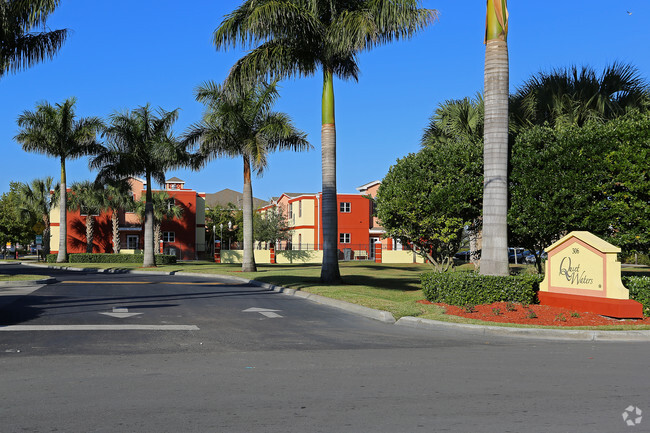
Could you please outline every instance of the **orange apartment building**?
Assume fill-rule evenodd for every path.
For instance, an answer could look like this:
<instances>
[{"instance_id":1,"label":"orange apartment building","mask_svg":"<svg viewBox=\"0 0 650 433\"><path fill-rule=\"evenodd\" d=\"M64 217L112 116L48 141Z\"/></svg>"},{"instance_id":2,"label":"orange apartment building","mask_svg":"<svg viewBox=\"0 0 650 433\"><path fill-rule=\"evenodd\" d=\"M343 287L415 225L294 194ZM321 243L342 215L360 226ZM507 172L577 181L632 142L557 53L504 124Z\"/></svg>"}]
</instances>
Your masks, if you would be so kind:
<instances>
[{"instance_id":1,"label":"orange apartment building","mask_svg":"<svg viewBox=\"0 0 650 433\"><path fill-rule=\"evenodd\" d=\"M163 249L164 253L175 255L181 260L193 260L198 258L199 253L204 253L206 248L205 237L205 194L185 188L184 181L174 177L166 181L164 190L182 210L182 216L176 219L163 221L161 225ZM143 224L135 213L119 210L119 228L121 252L126 253L135 253L142 250L144 243ZM67 211L67 247L68 253L86 253L85 220L88 216L82 215L77 211ZM95 226L93 242L93 252L100 253L113 253L112 236L112 211L105 211L95 217ZM51 232L50 249L52 253L57 253L58 249L60 220L58 207L51 209ZM129 179L135 201L139 200L146 193L144 181L134 178Z\"/></svg>"},{"instance_id":2,"label":"orange apartment building","mask_svg":"<svg viewBox=\"0 0 650 433\"><path fill-rule=\"evenodd\" d=\"M373 181L357 188L360 194L337 194L338 224L338 240L339 258L344 260L359 259L374 259L376 243L381 243L383 249L391 250L396 249L402 249L399 243L390 238L384 238L385 232L376 217L372 216L374 202L367 197L374 198L381 181ZM262 212L276 206L281 208L288 221L288 225L293 230L291 242L279 245L277 249L302 250L322 250L322 193L284 193L279 197L272 198L271 204L258 209Z\"/></svg>"}]
</instances>

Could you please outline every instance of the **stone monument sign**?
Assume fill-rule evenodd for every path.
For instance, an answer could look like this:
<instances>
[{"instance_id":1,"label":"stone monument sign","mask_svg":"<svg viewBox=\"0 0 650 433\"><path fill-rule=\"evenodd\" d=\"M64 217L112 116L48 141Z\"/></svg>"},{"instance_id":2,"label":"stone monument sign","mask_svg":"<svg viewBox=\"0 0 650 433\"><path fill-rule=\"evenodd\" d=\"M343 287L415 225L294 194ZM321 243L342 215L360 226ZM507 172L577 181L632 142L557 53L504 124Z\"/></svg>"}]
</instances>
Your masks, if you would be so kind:
<instances>
[{"instance_id":1,"label":"stone monument sign","mask_svg":"<svg viewBox=\"0 0 650 433\"><path fill-rule=\"evenodd\" d=\"M549 254L546 264L545 278L540 285L539 299L541 304L570 308L579 311L587 311L618 318L643 318L642 304L629 299L629 291L623 285L621 279L621 264L616 258L621 249L588 232L575 230L544 250Z\"/></svg>"}]
</instances>

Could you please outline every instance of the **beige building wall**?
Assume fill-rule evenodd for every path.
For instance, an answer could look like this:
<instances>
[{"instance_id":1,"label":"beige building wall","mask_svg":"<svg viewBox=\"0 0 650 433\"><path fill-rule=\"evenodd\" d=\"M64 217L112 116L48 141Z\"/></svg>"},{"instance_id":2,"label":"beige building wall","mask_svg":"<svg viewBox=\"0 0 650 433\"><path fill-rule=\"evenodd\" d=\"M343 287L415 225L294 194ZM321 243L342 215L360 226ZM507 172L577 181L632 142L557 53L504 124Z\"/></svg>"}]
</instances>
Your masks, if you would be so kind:
<instances>
[{"instance_id":1,"label":"beige building wall","mask_svg":"<svg viewBox=\"0 0 650 433\"><path fill-rule=\"evenodd\" d=\"M50 247L50 251L58 251L59 249L60 226L55 224L60 224L60 209L57 204L51 208L50 213L50 238L49 242Z\"/></svg>"}]
</instances>

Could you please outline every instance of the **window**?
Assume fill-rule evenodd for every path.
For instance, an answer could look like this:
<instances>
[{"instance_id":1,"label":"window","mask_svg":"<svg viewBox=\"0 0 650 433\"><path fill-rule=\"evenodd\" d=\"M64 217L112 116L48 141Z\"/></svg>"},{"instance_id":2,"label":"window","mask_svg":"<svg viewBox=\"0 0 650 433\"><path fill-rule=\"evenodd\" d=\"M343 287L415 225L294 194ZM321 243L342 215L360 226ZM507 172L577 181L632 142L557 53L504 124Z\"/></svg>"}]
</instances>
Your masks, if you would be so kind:
<instances>
[{"instance_id":1,"label":"window","mask_svg":"<svg viewBox=\"0 0 650 433\"><path fill-rule=\"evenodd\" d=\"M130 249L135 250L139 249L139 236L137 235L127 235L127 249Z\"/></svg>"},{"instance_id":2,"label":"window","mask_svg":"<svg viewBox=\"0 0 650 433\"><path fill-rule=\"evenodd\" d=\"M302 201L299 201L298 204L299 208L298 206L298 217L301 218L302 216Z\"/></svg>"},{"instance_id":3,"label":"window","mask_svg":"<svg viewBox=\"0 0 650 433\"><path fill-rule=\"evenodd\" d=\"M170 198L167 202L167 209L168 211L172 209L175 205L175 200L174 198Z\"/></svg>"},{"instance_id":4,"label":"window","mask_svg":"<svg viewBox=\"0 0 650 433\"><path fill-rule=\"evenodd\" d=\"M340 233L340 243L350 243L351 237L350 233Z\"/></svg>"},{"instance_id":5,"label":"window","mask_svg":"<svg viewBox=\"0 0 650 433\"><path fill-rule=\"evenodd\" d=\"M293 219L293 203L289 203L288 212L288 217L289 219Z\"/></svg>"},{"instance_id":6,"label":"window","mask_svg":"<svg viewBox=\"0 0 650 433\"><path fill-rule=\"evenodd\" d=\"M163 232L162 237L163 242L175 242L175 232Z\"/></svg>"},{"instance_id":7,"label":"window","mask_svg":"<svg viewBox=\"0 0 650 433\"><path fill-rule=\"evenodd\" d=\"M302 250L302 238L301 234L298 234L298 250Z\"/></svg>"},{"instance_id":8,"label":"window","mask_svg":"<svg viewBox=\"0 0 650 433\"><path fill-rule=\"evenodd\" d=\"M340 212L343 213L350 213L351 211L351 203L349 202L341 202L340 205Z\"/></svg>"}]
</instances>

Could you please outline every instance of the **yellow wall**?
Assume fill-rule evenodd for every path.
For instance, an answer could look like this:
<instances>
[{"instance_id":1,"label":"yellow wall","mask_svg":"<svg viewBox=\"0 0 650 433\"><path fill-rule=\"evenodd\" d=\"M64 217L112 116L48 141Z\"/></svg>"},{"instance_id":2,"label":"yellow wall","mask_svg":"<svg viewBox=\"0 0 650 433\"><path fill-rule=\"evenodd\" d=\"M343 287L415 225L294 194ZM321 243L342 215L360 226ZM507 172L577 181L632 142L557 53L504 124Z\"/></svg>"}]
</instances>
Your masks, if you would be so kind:
<instances>
[{"instance_id":1,"label":"yellow wall","mask_svg":"<svg viewBox=\"0 0 650 433\"><path fill-rule=\"evenodd\" d=\"M302 234L301 241L302 249L307 249L308 246L310 249L314 249L315 241L315 229L294 229L292 236L292 244L294 249L298 249L299 245L299 234Z\"/></svg>"},{"instance_id":2,"label":"yellow wall","mask_svg":"<svg viewBox=\"0 0 650 433\"><path fill-rule=\"evenodd\" d=\"M56 205L51 208L50 213L50 251L59 251L59 246L60 226L53 226L54 223L60 223L60 213L58 205Z\"/></svg>"},{"instance_id":3,"label":"yellow wall","mask_svg":"<svg viewBox=\"0 0 650 433\"><path fill-rule=\"evenodd\" d=\"M286 251L276 251L276 262L279 264L302 263L315 263L319 264L322 263L323 254L322 250L290 250Z\"/></svg>"},{"instance_id":4,"label":"yellow wall","mask_svg":"<svg viewBox=\"0 0 650 433\"><path fill-rule=\"evenodd\" d=\"M382 263L413 263L413 251L397 250L382 250ZM424 259L420 255L416 254L416 263L424 263Z\"/></svg>"},{"instance_id":5,"label":"yellow wall","mask_svg":"<svg viewBox=\"0 0 650 433\"><path fill-rule=\"evenodd\" d=\"M312 226L315 225L315 217L314 206L315 208L314 198L305 198L292 202L293 210L293 218L289 222L289 226L299 226L308 225ZM303 203L302 204L302 217L299 217L299 202Z\"/></svg>"}]
</instances>

